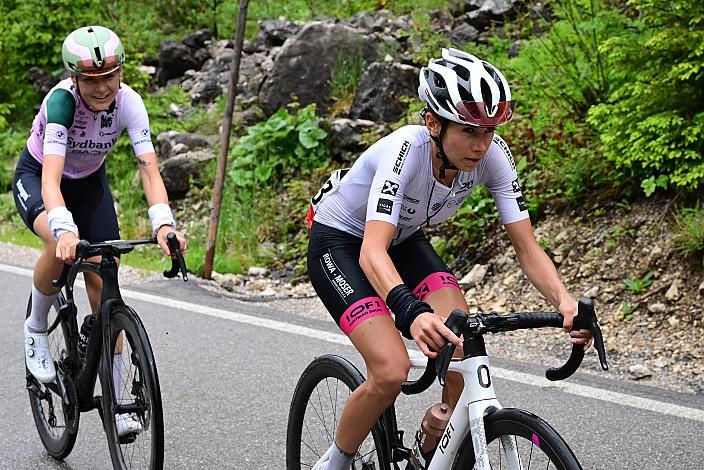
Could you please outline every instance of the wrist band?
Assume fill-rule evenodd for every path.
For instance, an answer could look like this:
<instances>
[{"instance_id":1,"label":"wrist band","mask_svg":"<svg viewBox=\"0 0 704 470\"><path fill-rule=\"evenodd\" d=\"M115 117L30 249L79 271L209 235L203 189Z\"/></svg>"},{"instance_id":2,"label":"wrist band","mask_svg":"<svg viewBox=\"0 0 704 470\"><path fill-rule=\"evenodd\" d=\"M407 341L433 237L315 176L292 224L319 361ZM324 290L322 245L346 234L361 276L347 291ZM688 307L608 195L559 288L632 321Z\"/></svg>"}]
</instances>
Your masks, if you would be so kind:
<instances>
[{"instance_id":1,"label":"wrist band","mask_svg":"<svg viewBox=\"0 0 704 470\"><path fill-rule=\"evenodd\" d=\"M148 208L148 212L152 227L153 235L156 235L160 227L164 225L168 225L175 229L175 221L171 210L168 204L164 203L157 203Z\"/></svg>"},{"instance_id":2,"label":"wrist band","mask_svg":"<svg viewBox=\"0 0 704 470\"><path fill-rule=\"evenodd\" d=\"M409 288L404 284L399 284L392 289L387 296L386 301L387 306L394 312L395 318L395 327L408 339L413 339L410 331L410 327L413 322L420 314L433 311L428 303L418 300Z\"/></svg>"},{"instance_id":3,"label":"wrist band","mask_svg":"<svg viewBox=\"0 0 704 470\"><path fill-rule=\"evenodd\" d=\"M54 239L58 241L58 236L66 232L71 232L78 236L78 228L73 219L71 212L64 206L58 206L48 211L47 216L48 222L51 234Z\"/></svg>"}]
</instances>

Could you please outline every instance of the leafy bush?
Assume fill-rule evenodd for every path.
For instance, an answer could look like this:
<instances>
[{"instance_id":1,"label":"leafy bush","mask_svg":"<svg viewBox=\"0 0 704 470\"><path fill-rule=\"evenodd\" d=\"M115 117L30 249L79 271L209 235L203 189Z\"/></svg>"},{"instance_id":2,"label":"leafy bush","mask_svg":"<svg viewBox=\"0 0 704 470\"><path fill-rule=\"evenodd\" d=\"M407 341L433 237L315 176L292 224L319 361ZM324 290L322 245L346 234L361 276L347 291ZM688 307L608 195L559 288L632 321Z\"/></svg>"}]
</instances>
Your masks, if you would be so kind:
<instances>
[{"instance_id":1,"label":"leafy bush","mask_svg":"<svg viewBox=\"0 0 704 470\"><path fill-rule=\"evenodd\" d=\"M700 0L679 0L665 3L653 0L630 0L629 5L636 9L641 19L629 34L611 38L600 45L599 49L609 60L616 78L607 102L594 107L589 113L588 121L598 130L604 156L643 182L643 189L650 195L657 186L671 185L689 190L700 187L704 181L704 5Z\"/></svg>"},{"instance_id":2,"label":"leafy bush","mask_svg":"<svg viewBox=\"0 0 704 470\"><path fill-rule=\"evenodd\" d=\"M323 120L315 115L315 105L313 104L299 110L297 114L290 114L286 109L281 108L267 120L249 127L246 133L232 149L232 163L229 173L229 182L239 187L255 188L265 186L276 187L283 179L315 168L330 158L325 142L328 133L321 127Z\"/></svg>"}]
</instances>

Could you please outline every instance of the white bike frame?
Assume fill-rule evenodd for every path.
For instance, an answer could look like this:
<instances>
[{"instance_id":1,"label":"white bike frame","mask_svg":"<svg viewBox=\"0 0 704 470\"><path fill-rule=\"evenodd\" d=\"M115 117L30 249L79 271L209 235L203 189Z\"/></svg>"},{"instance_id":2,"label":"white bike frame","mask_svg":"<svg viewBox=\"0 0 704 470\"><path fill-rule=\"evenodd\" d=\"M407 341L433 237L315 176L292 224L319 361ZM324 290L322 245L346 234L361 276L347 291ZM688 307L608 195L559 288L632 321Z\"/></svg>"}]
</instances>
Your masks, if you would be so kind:
<instances>
[{"instance_id":1,"label":"white bike frame","mask_svg":"<svg viewBox=\"0 0 704 470\"><path fill-rule=\"evenodd\" d=\"M487 450L487 445L484 426L484 417L488 410L493 411L502 408L496 396L491 377L489 365L489 360L487 356L478 356L459 361L451 362L448 370L461 373L464 379L464 388L454 409L444 433L441 438L428 470L445 470L450 469L455 459L460 447L467 433L471 432L473 447L475 455L475 470L491 470ZM510 437L501 437L501 443L505 452L506 462L510 470L523 470L515 444ZM428 359L424 357L411 358L411 368L418 369L425 369Z\"/></svg>"}]
</instances>

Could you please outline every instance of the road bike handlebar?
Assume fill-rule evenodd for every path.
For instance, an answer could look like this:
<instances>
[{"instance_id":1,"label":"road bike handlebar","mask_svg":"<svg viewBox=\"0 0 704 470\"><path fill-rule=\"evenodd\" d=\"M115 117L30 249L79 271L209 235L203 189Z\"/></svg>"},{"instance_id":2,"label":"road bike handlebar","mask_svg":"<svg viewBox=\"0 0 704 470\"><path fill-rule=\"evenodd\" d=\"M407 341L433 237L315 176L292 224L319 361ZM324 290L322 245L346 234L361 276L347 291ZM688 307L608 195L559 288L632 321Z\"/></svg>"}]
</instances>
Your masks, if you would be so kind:
<instances>
[{"instance_id":1,"label":"road bike handlebar","mask_svg":"<svg viewBox=\"0 0 704 470\"><path fill-rule=\"evenodd\" d=\"M59 279L52 281L52 285L58 289L68 286L71 291L77 274L82 270L95 270L95 263L86 263L85 259L95 256L114 256L131 252L136 245L153 244L158 244L156 237L147 239L133 240L117 240L101 242L92 244L84 239L80 241L76 248L76 257L73 264L65 264ZM170 270L162 272L165 277L172 278L181 273L184 281L188 280L187 268L175 233L171 232L167 236L167 242L171 254L172 264Z\"/></svg>"},{"instance_id":2,"label":"road bike handlebar","mask_svg":"<svg viewBox=\"0 0 704 470\"><path fill-rule=\"evenodd\" d=\"M563 316L557 312L514 313L506 315L484 314L468 316L461 310L454 310L444 324L456 335L464 334L465 344L465 359L469 353L468 348L473 340L487 333L546 327L563 327ZM455 350L455 345L448 342L434 359L429 358L424 372L418 380L404 382L401 387L403 393L408 395L420 393L429 388L437 377L440 384L444 386L447 372ZM589 299L583 297L578 304L578 314L574 317L573 330L588 329L592 335L602 368L605 372L608 368L602 334L595 314L593 302ZM545 374L547 379L553 381L566 379L572 375L580 366L584 356L584 344L574 344L569 358L562 367L548 369Z\"/></svg>"}]
</instances>

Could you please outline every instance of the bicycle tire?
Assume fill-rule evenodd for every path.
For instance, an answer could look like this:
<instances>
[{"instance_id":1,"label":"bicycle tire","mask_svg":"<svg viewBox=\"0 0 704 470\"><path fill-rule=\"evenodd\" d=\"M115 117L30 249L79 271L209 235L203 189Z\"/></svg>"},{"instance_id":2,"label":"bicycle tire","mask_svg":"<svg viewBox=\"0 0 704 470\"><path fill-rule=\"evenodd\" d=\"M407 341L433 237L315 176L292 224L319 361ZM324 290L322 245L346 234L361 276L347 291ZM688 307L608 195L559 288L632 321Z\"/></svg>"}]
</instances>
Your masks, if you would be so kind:
<instances>
[{"instance_id":1,"label":"bicycle tire","mask_svg":"<svg viewBox=\"0 0 704 470\"><path fill-rule=\"evenodd\" d=\"M505 468L500 465L507 465L502 442L499 438L503 436L511 438L511 443L517 447L519 456L524 468L533 468L565 470L583 470L571 449L561 436L545 421L537 416L522 410L509 408L505 408L488 414L484 419L486 437L491 468ZM452 468L457 470L472 469L475 463L475 458L471 435L469 433L462 443L458 455Z\"/></svg>"},{"instance_id":2,"label":"bicycle tire","mask_svg":"<svg viewBox=\"0 0 704 470\"><path fill-rule=\"evenodd\" d=\"M363 383L365 379L356 367L344 358L334 355L324 355L313 360L301 375L293 395L288 418L286 452L287 470L310 469L331 445L339 416L337 414L342 412L342 405L351 392ZM357 453L352 466L352 470L369 469L390 470L383 426L378 420ZM322 436L314 436L311 425L319 427L322 423ZM306 411L312 412L310 416L312 423L306 421ZM303 432L304 422L306 423L306 433L309 437L304 438ZM331 417L333 422L326 422Z\"/></svg>"},{"instance_id":3,"label":"bicycle tire","mask_svg":"<svg viewBox=\"0 0 704 470\"><path fill-rule=\"evenodd\" d=\"M103 422L107 437L113 468L121 470L134 470L139 469L162 470L164 455L164 432L163 413L160 389L156 365L151 346L145 329L136 312L124 305L114 306L109 315L109 340L107 344L109 361L103 360L100 369L102 396ZM139 422L142 428L141 432L119 437L116 422L117 403L118 399L122 406L130 407L133 412L126 413L133 419ZM121 372L121 383L118 388L119 396L112 397L116 395L113 377L113 361L118 338L121 342L123 362Z\"/></svg>"},{"instance_id":4,"label":"bicycle tire","mask_svg":"<svg viewBox=\"0 0 704 470\"><path fill-rule=\"evenodd\" d=\"M77 436L80 416L75 386L67 374L64 378L64 385L69 404L64 406L62 398L57 392L58 388L55 384L51 387L35 380L32 380L34 389L29 389L28 393L33 417L40 439L48 454L54 459L62 460L70 454L75 444ZM48 331L50 351L58 370L60 362L67 360L69 347L67 340L69 334L68 319L64 317L54 330ZM52 326L58 314L57 304L50 308L48 319L48 324ZM26 319L31 314L31 294L27 306ZM61 292L58 298L58 305L63 305L65 300ZM25 368L27 377L30 377L30 371Z\"/></svg>"}]
</instances>

